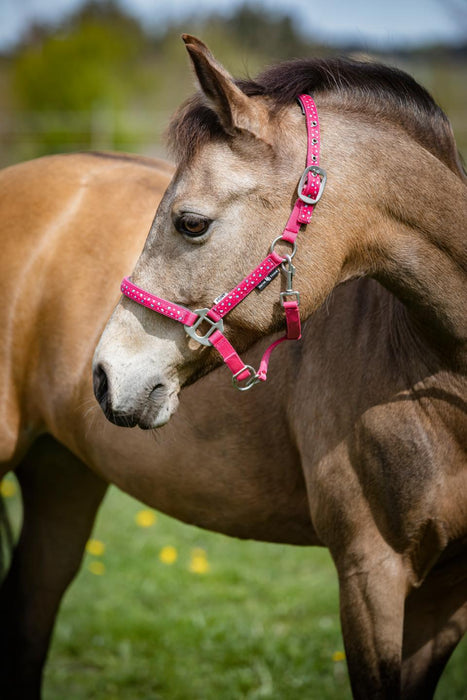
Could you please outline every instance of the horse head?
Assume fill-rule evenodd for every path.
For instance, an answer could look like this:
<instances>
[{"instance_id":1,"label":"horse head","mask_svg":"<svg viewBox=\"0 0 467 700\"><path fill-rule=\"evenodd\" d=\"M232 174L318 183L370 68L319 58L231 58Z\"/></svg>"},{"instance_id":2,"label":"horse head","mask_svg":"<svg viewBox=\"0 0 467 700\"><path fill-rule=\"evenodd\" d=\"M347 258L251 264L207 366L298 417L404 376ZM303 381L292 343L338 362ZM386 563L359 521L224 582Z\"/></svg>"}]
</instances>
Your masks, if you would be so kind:
<instances>
[{"instance_id":1,"label":"horse head","mask_svg":"<svg viewBox=\"0 0 467 700\"><path fill-rule=\"evenodd\" d=\"M124 294L103 333L94 357L94 391L108 418L119 424L152 428L164 424L176 410L180 388L191 383L222 361L212 346L214 342L238 379L250 386L266 375L240 363L239 354L260 338L284 327L284 296L293 292L291 281L294 270L300 293L300 315L305 318L318 308L337 284L357 276L380 273L403 221L401 196L410 200L417 181L405 184L406 174L400 160L401 145L407 158L421 162L416 150L424 138L434 149L432 135L413 125L407 110L399 113L400 93L413 91L413 104L431 100L413 80L396 70L385 83L384 67L327 61L294 62L271 69L257 81L236 82L198 39L184 34L184 40L202 90L181 107L171 123L170 138L179 165L157 211L145 245L130 279L121 287ZM307 165L311 131L297 98L300 94L313 92L321 124L321 163L329 175L325 193L306 232L301 224L309 222L299 211L296 238L284 234L290 227L291 210L307 200L300 190L311 182L321 194L325 171ZM269 284L255 284L253 293L242 294L241 285L250 283L261 261L285 272ZM448 145L441 155L453 171L457 167ZM385 110L377 93L386 90ZM298 295L294 296L294 313L297 318ZM241 304L236 304L236 288L241 294Z\"/></svg>"}]
</instances>

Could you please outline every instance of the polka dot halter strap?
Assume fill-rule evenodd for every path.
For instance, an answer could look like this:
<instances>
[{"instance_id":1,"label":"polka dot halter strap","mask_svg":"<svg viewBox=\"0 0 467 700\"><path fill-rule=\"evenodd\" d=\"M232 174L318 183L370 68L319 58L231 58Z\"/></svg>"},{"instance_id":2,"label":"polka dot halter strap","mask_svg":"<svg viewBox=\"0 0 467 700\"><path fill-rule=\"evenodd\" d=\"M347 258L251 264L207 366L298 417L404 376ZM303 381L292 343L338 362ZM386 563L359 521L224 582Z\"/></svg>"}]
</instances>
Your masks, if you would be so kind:
<instances>
[{"instance_id":1,"label":"polka dot halter strap","mask_svg":"<svg viewBox=\"0 0 467 700\"><path fill-rule=\"evenodd\" d=\"M300 301L299 292L293 289L294 268L292 261L296 251L296 239L302 227L310 222L314 207L321 197L326 183L326 172L319 166L320 135L318 115L315 103L310 95L299 95L298 100L306 120L307 134L307 153L306 166L298 186L298 196L284 230L271 244L269 253L254 270L230 291L219 296L211 308L191 310L156 296L138 287L127 278L122 281L121 292L130 299L154 311L183 324L187 334L201 344L215 347L231 371L233 386L242 391L248 390L258 383L265 381L270 356L274 348L285 340L298 340L301 336L299 307ZM286 290L280 293L280 300L285 314L287 333L270 345L263 356L258 371L243 362L223 332L223 318L255 289L261 292L278 274L281 269L286 278ZM291 253L282 255L274 251L278 242L285 242L291 245ZM205 321L210 325L205 335L199 334L199 326Z\"/></svg>"}]
</instances>

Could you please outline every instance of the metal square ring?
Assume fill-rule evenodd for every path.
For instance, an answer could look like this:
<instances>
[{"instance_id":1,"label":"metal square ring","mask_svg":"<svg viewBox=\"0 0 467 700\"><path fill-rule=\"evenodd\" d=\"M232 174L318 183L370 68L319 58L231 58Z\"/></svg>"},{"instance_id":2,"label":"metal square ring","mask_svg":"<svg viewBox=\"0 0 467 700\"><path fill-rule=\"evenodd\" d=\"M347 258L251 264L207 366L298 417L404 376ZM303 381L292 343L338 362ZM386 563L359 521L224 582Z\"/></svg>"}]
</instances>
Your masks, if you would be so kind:
<instances>
[{"instance_id":1,"label":"metal square ring","mask_svg":"<svg viewBox=\"0 0 467 700\"><path fill-rule=\"evenodd\" d=\"M210 312L210 308L204 308L200 309L197 309L193 312L199 316L198 320L191 326L184 325L185 332L192 338L201 344L207 346L211 345L209 338L216 329L223 333L223 320L214 321L206 315ZM200 335L196 333L196 330L203 321L205 321L211 325L205 335Z\"/></svg>"}]
</instances>

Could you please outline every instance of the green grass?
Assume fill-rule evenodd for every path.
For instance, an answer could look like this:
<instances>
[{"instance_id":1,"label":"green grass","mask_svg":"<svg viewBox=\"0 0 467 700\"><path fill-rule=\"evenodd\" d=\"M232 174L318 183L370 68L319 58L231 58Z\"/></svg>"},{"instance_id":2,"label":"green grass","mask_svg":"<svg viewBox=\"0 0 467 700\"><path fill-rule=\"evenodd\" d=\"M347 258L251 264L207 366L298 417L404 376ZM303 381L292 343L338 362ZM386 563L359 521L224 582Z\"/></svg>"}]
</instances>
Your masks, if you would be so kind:
<instances>
[{"instance_id":1,"label":"green grass","mask_svg":"<svg viewBox=\"0 0 467 700\"><path fill-rule=\"evenodd\" d=\"M238 541L190 527L160 514L152 526L140 527L134 518L145 507L113 488L101 509L93 537L106 545L101 556L86 554L81 571L67 594L59 616L46 672L44 700L256 700L267 698L278 700L349 700L350 692L345 662L332 660L334 653L344 650L339 626L337 579L327 550ZM464 641L452 659L438 691L437 700L466 700L467 649ZM204 574L190 571L194 549L203 548L209 568ZM171 564L162 563L159 556L163 547L174 546L178 558ZM96 561L105 566L100 575L91 572Z\"/></svg>"}]
</instances>

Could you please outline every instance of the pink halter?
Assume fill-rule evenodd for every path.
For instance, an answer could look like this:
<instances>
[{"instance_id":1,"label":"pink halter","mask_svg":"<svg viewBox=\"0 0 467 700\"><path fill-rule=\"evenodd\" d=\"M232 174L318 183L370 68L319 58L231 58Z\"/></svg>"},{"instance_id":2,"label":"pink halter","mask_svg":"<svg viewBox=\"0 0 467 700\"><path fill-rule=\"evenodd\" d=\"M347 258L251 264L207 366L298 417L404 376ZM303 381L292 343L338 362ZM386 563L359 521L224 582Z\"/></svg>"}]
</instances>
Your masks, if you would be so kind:
<instances>
[{"instance_id":1,"label":"pink halter","mask_svg":"<svg viewBox=\"0 0 467 700\"><path fill-rule=\"evenodd\" d=\"M258 382L266 380L269 358L274 348L285 340L298 340L301 336L301 330L299 310L299 293L293 289L293 279L295 271L292 261L296 251L296 239L302 225L310 223L314 207L321 197L326 181L326 173L319 165L320 132L317 109L310 95L300 95L298 99L306 118L307 134L307 154L306 167L300 179L297 199L283 233L272 242L269 253L253 271L230 291L215 299L212 307L193 311L149 293L133 284L127 277L121 283L121 292L133 301L183 324L187 334L201 344L214 346L223 358L233 375L232 380L235 387L242 391L249 389ZM269 346L264 354L257 372L250 365L245 365L223 333L223 318L256 288L259 292L273 280L279 272L280 266L287 279L286 290L280 293L281 304L284 309L287 329L286 335L277 340ZM275 246L280 241L288 242L292 247L291 254L282 256L275 252ZM211 325L205 335L199 335L196 330L204 320Z\"/></svg>"}]
</instances>

